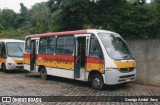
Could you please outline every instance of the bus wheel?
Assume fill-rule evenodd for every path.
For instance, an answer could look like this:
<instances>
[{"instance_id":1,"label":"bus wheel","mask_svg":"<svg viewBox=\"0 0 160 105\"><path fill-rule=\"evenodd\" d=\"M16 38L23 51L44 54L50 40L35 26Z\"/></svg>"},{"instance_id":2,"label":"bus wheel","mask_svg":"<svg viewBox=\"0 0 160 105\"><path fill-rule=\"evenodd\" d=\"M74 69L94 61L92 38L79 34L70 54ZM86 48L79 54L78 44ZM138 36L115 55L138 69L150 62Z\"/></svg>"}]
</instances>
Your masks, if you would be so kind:
<instances>
[{"instance_id":1,"label":"bus wheel","mask_svg":"<svg viewBox=\"0 0 160 105\"><path fill-rule=\"evenodd\" d=\"M101 75L99 74L94 74L91 78L91 84L92 88L97 89L95 90L99 90L103 89L104 85L104 83Z\"/></svg>"},{"instance_id":2,"label":"bus wheel","mask_svg":"<svg viewBox=\"0 0 160 105\"><path fill-rule=\"evenodd\" d=\"M7 72L6 65L4 64L2 64L2 71L6 73Z\"/></svg>"},{"instance_id":3,"label":"bus wheel","mask_svg":"<svg viewBox=\"0 0 160 105\"><path fill-rule=\"evenodd\" d=\"M46 80L48 76L47 77L47 72L45 68L43 68L45 67L41 68L39 72L42 79L45 80Z\"/></svg>"}]
</instances>

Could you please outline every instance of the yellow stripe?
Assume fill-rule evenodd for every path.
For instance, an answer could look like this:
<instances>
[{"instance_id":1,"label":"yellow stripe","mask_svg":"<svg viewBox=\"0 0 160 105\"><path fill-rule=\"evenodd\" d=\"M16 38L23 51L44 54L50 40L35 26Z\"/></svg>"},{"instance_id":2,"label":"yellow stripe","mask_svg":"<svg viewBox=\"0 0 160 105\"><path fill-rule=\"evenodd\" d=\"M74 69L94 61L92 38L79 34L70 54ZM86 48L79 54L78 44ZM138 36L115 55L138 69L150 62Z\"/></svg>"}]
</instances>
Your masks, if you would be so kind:
<instances>
[{"instance_id":1,"label":"yellow stripe","mask_svg":"<svg viewBox=\"0 0 160 105\"><path fill-rule=\"evenodd\" d=\"M61 68L68 69L72 69L73 71L74 67L74 62L70 62L72 63L68 62L69 63L65 62L57 62L59 61L48 62L41 60L43 61L36 60L36 65L42 65L50 67Z\"/></svg>"},{"instance_id":2,"label":"yellow stripe","mask_svg":"<svg viewBox=\"0 0 160 105\"><path fill-rule=\"evenodd\" d=\"M23 63L23 60L19 60L13 59L16 63Z\"/></svg>"},{"instance_id":3,"label":"yellow stripe","mask_svg":"<svg viewBox=\"0 0 160 105\"><path fill-rule=\"evenodd\" d=\"M41 60L42 61L36 60L36 65L41 65L51 67L57 68L68 69L74 70L74 62L70 63L58 62L59 61L48 62ZM85 68L86 71L89 72L93 70L97 70L102 73L104 73L104 64L98 64L92 63L88 63ZM24 61L25 64L30 64L30 59L25 58Z\"/></svg>"},{"instance_id":4,"label":"yellow stripe","mask_svg":"<svg viewBox=\"0 0 160 105\"><path fill-rule=\"evenodd\" d=\"M6 63L6 59L2 58L0 58L0 62L5 63Z\"/></svg>"},{"instance_id":5,"label":"yellow stripe","mask_svg":"<svg viewBox=\"0 0 160 105\"><path fill-rule=\"evenodd\" d=\"M136 65L135 61L122 62L120 61L115 61L115 65L116 64L118 68L124 68L135 67Z\"/></svg>"},{"instance_id":6,"label":"yellow stripe","mask_svg":"<svg viewBox=\"0 0 160 105\"><path fill-rule=\"evenodd\" d=\"M97 70L101 73L104 73L104 64L99 64L91 63L87 63L86 70L88 72L92 71L93 70Z\"/></svg>"},{"instance_id":7,"label":"yellow stripe","mask_svg":"<svg viewBox=\"0 0 160 105\"><path fill-rule=\"evenodd\" d=\"M24 64L30 64L30 59L24 58Z\"/></svg>"}]
</instances>

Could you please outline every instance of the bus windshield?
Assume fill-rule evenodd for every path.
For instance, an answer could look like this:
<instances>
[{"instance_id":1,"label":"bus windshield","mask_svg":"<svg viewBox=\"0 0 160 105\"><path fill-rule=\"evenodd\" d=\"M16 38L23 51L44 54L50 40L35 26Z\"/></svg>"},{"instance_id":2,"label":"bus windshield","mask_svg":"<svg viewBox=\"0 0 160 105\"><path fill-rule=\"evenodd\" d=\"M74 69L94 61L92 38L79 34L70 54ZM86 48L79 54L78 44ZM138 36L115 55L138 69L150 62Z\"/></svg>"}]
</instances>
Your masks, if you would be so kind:
<instances>
[{"instance_id":1,"label":"bus windshield","mask_svg":"<svg viewBox=\"0 0 160 105\"><path fill-rule=\"evenodd\" d=\"M23 51L24 43L22 42L7 42L6 46L7 44L7 52L9 57L23 57Z\"/></svg>"},{"instance_id":2,"label":"bus windshield","mask_svg":"<svg viewBox=\"0 0 160 105\"><path fill-rule=\"evenodd\" d=\"M100 33L98 34L103 43L106 50L108 54L112 59L117 60L133 59L133 56L127 44L122 38L115 34L105 33Z\"/></svg>"}]
</instances>

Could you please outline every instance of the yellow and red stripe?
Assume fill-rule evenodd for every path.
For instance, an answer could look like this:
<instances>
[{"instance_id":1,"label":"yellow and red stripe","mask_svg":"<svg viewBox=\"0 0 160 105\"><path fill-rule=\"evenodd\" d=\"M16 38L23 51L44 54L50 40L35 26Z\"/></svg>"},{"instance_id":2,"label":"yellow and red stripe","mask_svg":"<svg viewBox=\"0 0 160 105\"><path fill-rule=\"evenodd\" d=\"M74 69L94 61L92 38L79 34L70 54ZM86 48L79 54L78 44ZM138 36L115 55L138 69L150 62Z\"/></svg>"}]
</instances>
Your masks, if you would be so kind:
<instances>
[{"instance_id":1,"label":"yellow and red stripe","mask_svg":"<svg viewBox=\"0 0 160 105\"><path fill-rule=\"evenodd\" d=\"M45 54L36 54L36 65L39 66L41 65L50 67L59 68L73 70L74 68L74 56L68 55L61 55ZM92 70L97 70L101 72L102 73L104 73L104 60L100 60L95 58L90 57L86 57L86 65L85 69L88 73L89 72ZM30 54L24 54L24 63L26 64L30 64Z\"/></svg>"}]
</instances>

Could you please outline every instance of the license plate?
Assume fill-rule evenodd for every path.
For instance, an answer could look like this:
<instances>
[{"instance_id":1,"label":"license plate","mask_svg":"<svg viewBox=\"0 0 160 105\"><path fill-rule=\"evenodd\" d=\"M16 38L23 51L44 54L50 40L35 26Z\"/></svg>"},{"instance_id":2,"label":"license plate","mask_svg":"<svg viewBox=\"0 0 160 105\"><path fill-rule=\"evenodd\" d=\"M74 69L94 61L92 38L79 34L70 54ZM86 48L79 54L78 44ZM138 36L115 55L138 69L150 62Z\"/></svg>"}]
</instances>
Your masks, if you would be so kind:
<instances>
[{"instance_id":1,"label":"license plate","mask_svg":"<svg viewBox=\"0 0 160 105\"><path fill-rule=\"evenodd\" d=\"M130 82L131 80L132 79L128 78L127 77L126 82Z\"/></svg>"}]
</instances>

